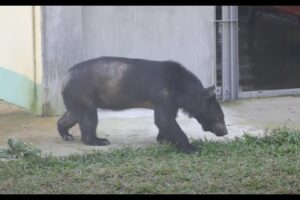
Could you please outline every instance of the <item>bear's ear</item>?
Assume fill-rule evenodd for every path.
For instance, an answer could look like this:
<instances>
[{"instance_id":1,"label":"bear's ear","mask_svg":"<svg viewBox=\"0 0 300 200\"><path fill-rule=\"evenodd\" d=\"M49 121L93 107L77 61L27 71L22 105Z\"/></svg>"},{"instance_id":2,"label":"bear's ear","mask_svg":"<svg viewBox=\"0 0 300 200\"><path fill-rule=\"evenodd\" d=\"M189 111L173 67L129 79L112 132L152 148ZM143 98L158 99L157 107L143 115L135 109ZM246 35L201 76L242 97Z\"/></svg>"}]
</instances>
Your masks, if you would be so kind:
<instances>
[{"instance_id":1,"label":"bear's ear","mask_svg":"<svg viewBox=\"0 0 300 200\"><path fill-rule=\"evenodd\" d=\"M204 93L205 99L209 99L215 96L215 87L213 84L213 86L206 88Z\"/></svg>"}]
</instances>

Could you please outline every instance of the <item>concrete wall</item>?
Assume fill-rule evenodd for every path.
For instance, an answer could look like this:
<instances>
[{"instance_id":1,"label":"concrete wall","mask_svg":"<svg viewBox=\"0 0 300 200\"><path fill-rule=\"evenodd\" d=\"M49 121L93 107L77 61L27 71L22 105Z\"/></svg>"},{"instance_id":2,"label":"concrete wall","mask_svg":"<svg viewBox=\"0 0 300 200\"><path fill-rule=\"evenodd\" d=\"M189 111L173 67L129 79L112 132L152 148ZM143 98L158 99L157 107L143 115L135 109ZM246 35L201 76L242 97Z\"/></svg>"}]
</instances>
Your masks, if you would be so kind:
<instances>
[{"instance_id":1,"label":"concrete wall","mask_svg":"<svg viewBox=\"0 0 300 200\"><path fill-rule=\"evenodd\" d=\"M47 89L44 101L49 103L46 110L50 113L60 114L64 109L60 94L60 82L63 74L74 64L83 60L105 55L110 56L119 56L141 58L159 60L171 60L179 61L198 76L203 83L205 87L212 85L215 81L214 58L214 37L213 30L214 10L214 6L89 6L77 7L73 6L55 7L43 7L44 33L43 32L44 71L44 83Z\"/></svg>"},{"instance_id":2,"label":"concrete wall","mask_svg":"<svg viewBox=\"0 0 300 200\"><path fill-rule=\"evenodd\" d=\"M43 99L44 103L44 110L43 108L44 115L49 115L60 114L64 111L64 107L61 96L61 80L63 76L72 65L82 60L82 55L84 51L82 31L82 10L81 6L47 6L42 8L42 12L43 22L42 27L43 31L42 35L43 51L43 57L44 75L43 79L44 91L44 95Z\"/></svg>"},{"instance_id":3,"label":"concrete wall","mask_svg":"<svg viewBox=\"0 0 300 200\"><path fill-rule=\"evenodd\" d=\"M41 49L41 27L40 6L1 6L0 9L0 75L0 99L7 101L27 109L36 114L41 114L41 100L42 88L41 84L42 80Z\"/></svg>"}]
</instances>

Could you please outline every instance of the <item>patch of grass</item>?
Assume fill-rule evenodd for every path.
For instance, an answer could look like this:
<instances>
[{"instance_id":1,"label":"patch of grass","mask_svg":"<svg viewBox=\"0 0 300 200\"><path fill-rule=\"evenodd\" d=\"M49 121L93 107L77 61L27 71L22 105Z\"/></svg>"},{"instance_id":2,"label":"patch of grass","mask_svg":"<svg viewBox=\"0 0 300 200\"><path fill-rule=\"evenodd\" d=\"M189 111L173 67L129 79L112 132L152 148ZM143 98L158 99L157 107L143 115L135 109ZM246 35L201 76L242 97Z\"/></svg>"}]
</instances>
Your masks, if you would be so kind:
<instances>
[{"instance_id":1,"label":"patch of grass","mask_svg":"<svg viewBox=\"0 0 300 200\"><path fill-rule=\"evenodd\" d=\"M15 159L19 158L37 156L41 156L41 150L37 148L31 143L22 142L20 139L16 140L8 139L8 141L7 143L9 148L7 149L0 149L0 158L5 159Z\"/></svg>"},{"instance_id":2,"label":"patch of grass","mask_svg":"<svg viewBox=\"0 0 300 200\"><path fill-rule=\"evenodd\" d=\"M214 141L196 140L192 143L201 150L198 154L188 155L180 152L171 145L155 145L144 148L138 148L126 147L106 152L100 151L84 155L73 155L65 157L58 157L48 156L44 158L40 157L28 157L10 161L0 162L0 193L69 193L76 194L101 193L119 194L178 193L237 193L241 194L250 193L300 193L300 131L286 128L281 128L267 131L264 137L255 137L247 134L242 138L237 138L231 141Z\"/></svg>"}]
</instances>

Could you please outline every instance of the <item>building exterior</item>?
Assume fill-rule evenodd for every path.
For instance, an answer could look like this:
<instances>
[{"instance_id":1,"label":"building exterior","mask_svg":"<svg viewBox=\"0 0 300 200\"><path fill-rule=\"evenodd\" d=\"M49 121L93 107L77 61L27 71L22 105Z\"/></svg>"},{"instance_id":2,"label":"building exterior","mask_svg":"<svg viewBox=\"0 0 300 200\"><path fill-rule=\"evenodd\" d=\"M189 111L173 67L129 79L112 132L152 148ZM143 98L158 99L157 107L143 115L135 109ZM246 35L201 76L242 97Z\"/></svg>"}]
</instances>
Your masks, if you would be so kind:
<instances>
[{"instance_id":1,"label":"building exterior","mask_svg":"<svg viewBox=\"0 0 300 200\"><path fill-rule=\"evenodd\" d=\"M266 62L264 59L255 59L261 55L268 57L270 50L258 54L266 24L270 25L270 31L276 30L283 25L278 25L278 19L287 19L286 14L290 18L298 13L277 6L275 11L269 8L248 6L240 8L236 6L0 6L0 13L0 99L13 103L27 109L33 113L46 116L53 115L59 115L65 110L60 93L61 81L63 76L71 66L81 61L101 56L117 56L158 60L174 60L180 62L199 77L205 87L216 85L219 98L225 100L231 100L242 98L288 94L299 94L300 85L287 84L282 88L272 83L272 87L265 87L264 78L261 70ZM297 69L298 60L294 62L278 66L279 74L288 69L292 69L293 74L300 75ZM295 41L299 41L296 37L298 28L294 27L287 32L295 34ZM254 42L254 53L247 48ZM245 84L246 76L251 78L251 82ZM272 71L268 64L264 71ZM289 11L284 15L280 11ZM256 81L255 77L262 77ZM263 82L263 86L256 84ZM277 65L271 62L270 66ZM252 62L253 58L258 62ZM288 73L286 77L292 77Z\"/></svg>"},{"instance_id":2,"label":"building exterior","mask_svg":"<svg viewBox=\"0 0 300 200\"><path fill-rule=\"evenodd\" d=\"M175 60L180 62L196 73L206 86L214 84L214 50L213 46L214 40L213 32L214 6L207 6L183 7L177 6L57 6L35 7L26 6L22 7L0 7L1 32L7 34L1 37L1 43L6 45L0 45L0 52L1 80L6 83L0 86L0 98L23 107L37 114L50 115L61 114L64 110L60 93L60 86L62 77L71 66L83 60L105 55L110 56L119 56L161 60Z\"/></svg>"}]
</instances>

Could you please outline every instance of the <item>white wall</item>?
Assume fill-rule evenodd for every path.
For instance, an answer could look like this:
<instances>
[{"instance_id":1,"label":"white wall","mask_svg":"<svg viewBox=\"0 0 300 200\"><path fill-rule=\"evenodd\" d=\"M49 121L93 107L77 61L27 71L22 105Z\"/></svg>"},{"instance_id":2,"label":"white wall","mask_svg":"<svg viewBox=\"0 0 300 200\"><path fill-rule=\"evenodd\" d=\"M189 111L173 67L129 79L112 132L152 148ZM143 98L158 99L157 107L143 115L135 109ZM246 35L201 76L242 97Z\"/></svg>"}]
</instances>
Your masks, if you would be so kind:
<instances>
[{"instance_id":1,"label":"white wall","mask_svg":"<svg viewBox=\"0 0 300 200\"><path fill-rule=\"evenodd\" d=\"M213 30L214 10L214 6L84 6L82 12L83 20L84 58L91 58L106 55L112 55L159 60L163 60L172 59L180 62L197 75L206 87L214 83L214 58L213 45L214 37Z\"/></svg>"},{"instance_id":2,"label":"white wall","mask_svg":"<svg viewBox=\"0 0 300 200\"><path fill-rule=\"evenodd\" d=\"M61 77L67 70L72 65L80 61L101 56L119 56L159 60L174 60L181 63L196 74L200 79L206 88L214 83L214 34L213 30L214 10L214 6L81 6L54 6L43 8L44 30L43 38L44 46L44 82L48 89L46 99L50 104L55 113L61 113L63 108L60 93L60 85Z\"/></svg>"}]
</instances>

